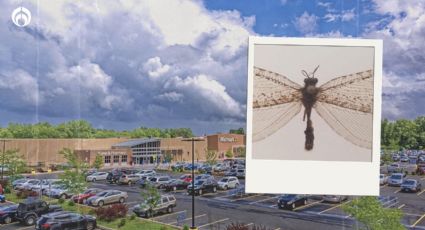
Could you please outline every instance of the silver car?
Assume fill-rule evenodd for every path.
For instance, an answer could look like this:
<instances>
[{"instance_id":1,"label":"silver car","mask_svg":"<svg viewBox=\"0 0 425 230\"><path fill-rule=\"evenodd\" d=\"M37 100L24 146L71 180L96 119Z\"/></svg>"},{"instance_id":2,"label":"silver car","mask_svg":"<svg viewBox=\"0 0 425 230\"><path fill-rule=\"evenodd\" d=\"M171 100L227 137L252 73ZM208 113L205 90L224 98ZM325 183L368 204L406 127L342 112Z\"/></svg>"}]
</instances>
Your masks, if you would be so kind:
<instances>
[{"instance_id":1,"label":"silver car","mask_svg":"<svg viewBox=\"0 0 425 230\"><path fill-rule=\"evenodd\" d=\"M323 201L333 203L341 203L343 201L348 199L348 196L334 195L324 195L323 197Z\"/></svg>"},{"instance_id":2,"label":"silver car","mask_svg":"<svg viewBox=\"0 0 425 230\"><path fill-rule=\"evenodd\" d=\"M164 185L170 182L171 182L171 177L167 176L158 176L154 177L149 180L149 184L153 185L154 187L159 188L161 189L163 186Z\"/></svg>"},{"instance_id":3,"label":"silver car","mask_svg":"<svg viewBox=\"0 0 425 230\"><path fill-rule=\"evenodd\" d=\"M128 196L127 192L120 191L116 190L106 190L104 191L99 193L87 199L87 204L93 206L97 206L101 207L106 204L119 203L123 203L127 200Z\"/></svg>"},{"instance_id":4,"label":"silver car","mask_svg":"<svg viewBox=\"0 0 425 230\"><path fill-rule=\"evenodd\" d=\"M30 187L34 185L37 185L41 183L41 181L37 179L30 179L22 183L17 185L15 188L15 189L20 190L29 190Z\"/></svg>"},{"instance_id":5,"label":"silver car","mask_svg":"<svg viewBox=\"0 0 425 230\"><path fill-rule=\"evenodd\" d=\"M380 185L384 185L388 183L388 176L387 176L384 174L380 174Z\"/></svg>"},{"instance_id":6,"label":"silver car","mask_svg":"<svg viewBox=\"0 0 425 230\"><path fill-rule=\"evenodd\" d=\"M217 188L226 190L230 188L237 188L240 184L238 178L233 176L227 176L229 177L224 177L217 182L219 187Z\"/></svg>"},{"instance_id":7,"label":"silver car","mask_svg":"<svg viewBox=\"0 0 425 230\"><path fill-rule=\"evenodd\" d=\"M118 184L126 184L130 185L135 183L141 178L138 175L134 174L125 174L121 175L121 176L118 181Z\"/></svg>"},{"instance_id":8,"label":"silver car","mask_svg":"<svg viewBox=\"0 0 425 230\"><path fill-rule=\"evenodd\" d=\"M133 211L137 216L141 216L146 217L146 218L151 217L159 213L171 213L173 212L173 208L176 207L176 198L172 195L161 195L161 196L155 208L151 208L146 202L143 202L133 207Z\"/></svg>"},{"instance_id":9,"label":"silver car","mask_svg":"<svg viewBox=\"0 0 425 230\"><path fill-rule=\"evenodd\" d=\"M98 172L94 173L86 177L86 181L96 182L97 181L102 180L106 180L106 179L108 175L108 173L106 172Z\"/></svg>"},{"instance_id":10,"label":"silver car","mask_svg":"<svg viewBox=\"0 0 425 230\"><path fill-rule=\"evenodd\" d=\"M401 186L401 185L403 182L404 174L400 173L393 173L389 179L388 180L388 185L391 186Z\"/></svg>"}]
</instances>

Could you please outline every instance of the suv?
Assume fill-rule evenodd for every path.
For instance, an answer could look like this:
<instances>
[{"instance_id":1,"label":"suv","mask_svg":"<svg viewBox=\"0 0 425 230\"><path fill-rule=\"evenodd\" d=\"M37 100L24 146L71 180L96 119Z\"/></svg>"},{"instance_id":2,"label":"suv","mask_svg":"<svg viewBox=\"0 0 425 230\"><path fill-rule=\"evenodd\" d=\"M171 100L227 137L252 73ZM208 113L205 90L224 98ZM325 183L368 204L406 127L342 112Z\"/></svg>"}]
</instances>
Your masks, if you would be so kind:
<instances>
[{"instance_id":1,"label":"suv","mask_svg":"<svg viewBox=\"0 0 425 230\"><path fill-rule=\"evenodd\" d=\"M388 180L388 185L391 186L401 186L402 182L403 184L403 179L405 175L401 173L393 173Z\"/></svg>"},{"instance_id":2,"label":"suv","mask_svg":"<svg viewBox=\"0 0 425 230\"><path fill-rule=\"evenodd\" d=\"M161 196L155 208L152 208L145 202L141 204L134 206L133 211L137 216L143 216L147 218L151 217L156 214L165 212L167 213L171 213L173 212L173 208L176 207L176 198L172 195L161 195Z\"/></svg>"},{"instance_id":3,"label":"suv","mask_svg":"<svg viewBox=\"0 0 425 230\"><path fill-rule=\"evenodd\" d=\"M218 187L221 189L226 190L230 188L237 188L239 185L240 184L238 178L236 177L222 177L218 182Z\"/></svg>"},{"instance_id":4,"label":"suv","mask_svg":"<svg viewBox=\"0 0 425 230\"><path fill-rule=\"evenodd\" d=\"M193 189L191 183L187 188L188 194L192 194L193 193L201 195L205 193L203 192L213 192L213 193L217 192L218 183L213 179L209 178L207 179L195 180L194 187Z\"/></svg>"},{"instance_id":5,"label":"suv","mask_svg":"<svg viewBox=\"0 0 425 230\"><path fill-rule=\"evenodd\" d=\"M44 215L39 218L36 224L36 229L51 230L73 229L77 229L94 230L96 227L96 218L92 216L88 215L82 215L77 213L61 211L62 212L56 212Z\"/></svg>"},{"instance_id":6,"label":"suv","mask_svg":"<svg viewBox=\"0 0 425 230\"><path fill-rule=\"evenodd\" d=\"M49 204L42 200L36 199L28 199L24 201L20 203L19 203L16 214L16 218L19 222L23 223L28 226L33 225L35 224L39 216L49 213L53 212L62 211L62 208L58 205L49 205Z\"/></svg>"},{"instance_id":7,"label":"suv","mask_svg":"<svg viewBox=\"0 0 425 230\"><path fill-rule=\"evenodd\" d=\"M118 181L119 184L125 184L130 185L137 182L140 178L140 176L136 174L132 174L126 175L128 174L122 174Z\"/></svg>"},{"instance_id":8,"label":"suv","mask_svg":"<svg viewBox=\"0 0 425 230\"><path fill-rule=\"evenodd\" d=\"M157 188L161 189L163 186L171 181L171 178L168 176L157 176L152 178L147 182L151 185Z\"/></svg>"}]
</instances>

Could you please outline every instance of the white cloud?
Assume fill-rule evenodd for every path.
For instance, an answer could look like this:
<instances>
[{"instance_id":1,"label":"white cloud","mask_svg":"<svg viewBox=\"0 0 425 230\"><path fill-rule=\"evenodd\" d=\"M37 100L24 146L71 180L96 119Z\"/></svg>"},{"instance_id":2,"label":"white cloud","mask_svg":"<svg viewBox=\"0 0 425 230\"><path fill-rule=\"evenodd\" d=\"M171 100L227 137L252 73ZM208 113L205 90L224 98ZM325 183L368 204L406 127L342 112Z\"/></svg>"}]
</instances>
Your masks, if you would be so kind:
<instances>
[{"instance_id":1,"label":"white cloud","mask_svg":"<svg viewBox=\"0 0 425 230\"><path fill-rule=\"evenodd\" d=\"M350 10L346 10L342 12L341 17L341 21L345 22L346 21L350 21L354 19L356 15L355 16L354 10L355 10L354 8Z\"/></svg>"},{"instance_id":2,"label":"white cloud","mask_svg":"<svg viewBox=\"0 0 425 230\"><path fill-rule=\"evenodd\" d=\"M158 57L155 57L151 58L146 61L143 66L143 70L147 72L150 78L157 78L165 74L170 70L170 66L168 65L164 65L161 63L161 59Z\"/></svg>"},{"instance_id":3,"label":"white cloud","mask_svg":"<svg viewBox=\"0 0 425 230\"><path fill-rule=\"evenodd\" d=\"M317 22L318 18L317 16L313 14L309 14L309 13L305 11L299 18L298 16L294 22L295 28L300 32L305 34L306 33L311 33L317 30Z\"/></svg>"},{"instance_id":4,"label":"white cloud","mask_svg":"<svg viewBox=\"0 0 425 230\"><path fill-rule=\"evenodd\" d=\"M183 100L184 96L183 94L172 91L173 92L168 92L158 95L156 98L163 100L166 100L172 102L181 102Z\"/></svg>"},{"instance_id":5,"label":"white cloud","mask_svg":"<svg viewBox=\"0 0 425 230\"><path fill-rule=\"evenodd\" d=\"M0 95L3 95L0 97L4 99L8 98L14 100L15 95L22 99L22 102L25 102L26 105L35 105L38 103L43 103L40 100L38 87L39 87L37 80L27 72L20 69L18 69L13 71L0 73L0 89L2 92Z\"/></svg>"}]
</instances>

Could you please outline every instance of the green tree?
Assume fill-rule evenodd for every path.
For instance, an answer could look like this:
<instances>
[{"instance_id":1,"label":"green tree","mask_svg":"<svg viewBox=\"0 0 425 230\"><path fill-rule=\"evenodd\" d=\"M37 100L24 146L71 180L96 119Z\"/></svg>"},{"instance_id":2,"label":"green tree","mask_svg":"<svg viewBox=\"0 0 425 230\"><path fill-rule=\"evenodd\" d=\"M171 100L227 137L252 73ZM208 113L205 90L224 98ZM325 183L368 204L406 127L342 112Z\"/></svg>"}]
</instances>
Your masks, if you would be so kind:
<instances>
[{"instance_id":1,"label":"green tree","mask_svg":"<svg viewBox=\"0 0 425 230\"><path fill-rule=\"evenodd\" d=\"M240 127L242 128L236 129L231 129L230 128L229 133L234 134L240 134L244 135L245 133L244 128Z\"/></svg>"},{"instance_id":2,"label":"green tree","mask_svg":"<svg viewBox=\"0 0 425 230\"><path fill-rule=\"evenodd\" d=\"M65 158L67 162L70 167L66 168L64 173L59 176L61 185L62 183L68 191L73 194L79 194L84 191L87 186L86 178L85 177L85 173L88 169L88 165L80 159L78 157L72 149L65 148L58 153L61 154Z\"/></svg>"},{"instance_id":3,"label":"green tree","mask_svg":"<svg viewBox=\"0 0 425 230\"><path fill-rule=\"evenodd\" d=\"M92 167L97 169L98 170L103 167L104 163L104 161L103 156L102 156L99 154L97 154L94 161L92 165Z\"/></svg>"},{"instance_id":4,"label":"green tree","mask_svg":"<svg viewBox=\"0 0 425 230\"><path fill-rule=\"evenodd\" d=\"M19 155L19 150L15 149L10 149L12 150L6 150L3 155L3 153L0 154L0 163L1 165L4 161L4 166L8 168L7 175L8 173L10 180L8 181L12 181L18 177L22 173L26 170L26 165L25 161L23 157Z\"/></svg>"},{"instance_id":5,"label":"green tree","mask_svg":"<svg viewBox=\"0 0 425 230\"><path fill-rule=\"evenodd\" d=\"M140 205L148 208L148 210L152 210L156 208L157 207L159 203L161 198L161 194L160 193L156 187L148 183L147 182L145 189L141 191L141 196L143 199L142 203Z\"/></svg>"},{"instance_id":6,"label":"green tree","mask_svg":"<svg viewBox=\"0 0 425 230\"><path fill-rule=\"evenodd\" d=\"M217 160L217 153L215 151L211 150L206 150L206 162L211 165L212 165L216 164Z\"/></svg>"},{"instance_id":7,"label":"green tree","mask_svg":"<svg viewBox=\"0 0 425 230\"><path fill-rule=\"evenodd\" d=\"M343 205L342 208L345 212L351 215L364 225L363 229L370 230L400 230L405 229L401 223L401 219L403 215L400 209L388 208L384 208L381 204L376 197L361 197Z\"/></svg>"},{"instance_id":8,"label":"green tree","mask_svg":"<svg viewBox=\"0 0 425 230\"><path fill-rule=\"evenodd\" d=\"M170 163L173 159L173 155L171 153L167 152L166 154L165 152L164 158L165 162Z\"/></svg>"},{"instance_id":9,"label":"green tree","mask_svg":"<svg viewBox=\"0 0 425 230\"><path fill-rule=\"evenodd\" d=\"M233 158L233 154L231 150L229 150L231 149L227 150L225 154L226 158Z\"/></svg>"}]
</instances>

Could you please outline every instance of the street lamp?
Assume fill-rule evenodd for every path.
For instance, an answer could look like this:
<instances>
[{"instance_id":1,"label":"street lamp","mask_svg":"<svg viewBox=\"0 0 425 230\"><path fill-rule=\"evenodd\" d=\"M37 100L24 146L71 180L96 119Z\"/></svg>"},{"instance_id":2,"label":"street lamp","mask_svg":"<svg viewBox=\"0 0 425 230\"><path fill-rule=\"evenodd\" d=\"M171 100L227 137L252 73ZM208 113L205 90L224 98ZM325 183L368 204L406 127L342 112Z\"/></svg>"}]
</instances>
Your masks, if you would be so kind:
<instances>
[{"instance_id":1,"label":"street lamp","mask_svg":"<svg viewBox=\"0 0 425 230\"><path fill-rule=\"evenodd\" d=\"M199 228L195 227L195 192L194 185L195 181L194 172L194 143L197 141L202 141L206 140L203 138L197 137L199 138L194 137L190 138L182 139L182 141L188 141L192 142L192 165L191 169L192 173L192 225L190 229L197 229Z\"/></svg>"},{"instance_id":2,"label":"street lamp","mask_svg":"<svg viewBox=\"0 0 425 230\"><path fill-rule=\"evenodd\" d=\"M3 146L2 159L1 174L1 179L3 179L4 172L5 156L5 146L6 142L7 142L11 140L7 140L3 139L4 140L0 140L1 141L3 142Z\"/></svg>"}]
</instances>

